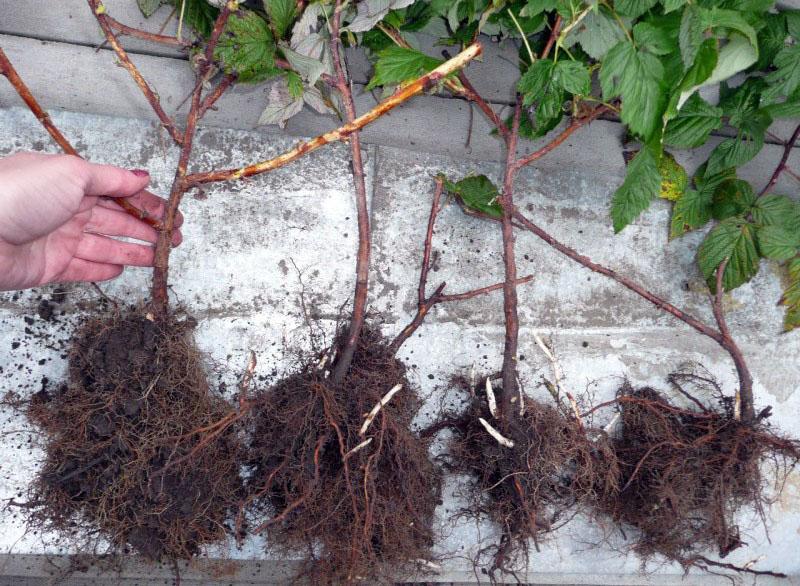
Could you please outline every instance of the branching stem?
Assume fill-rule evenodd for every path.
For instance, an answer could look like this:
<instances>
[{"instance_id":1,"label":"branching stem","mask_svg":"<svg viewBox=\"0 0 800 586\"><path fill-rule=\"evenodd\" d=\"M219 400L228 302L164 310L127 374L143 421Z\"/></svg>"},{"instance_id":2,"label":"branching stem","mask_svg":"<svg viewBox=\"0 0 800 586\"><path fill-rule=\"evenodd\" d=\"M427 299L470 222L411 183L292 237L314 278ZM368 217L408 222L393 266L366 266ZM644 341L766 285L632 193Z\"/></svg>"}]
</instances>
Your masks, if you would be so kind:
<instances>
[{"instance_id":1,"label":"branching stem","mask_svg":"<svg viewBox=\"0 0 800 586\"><path fill-rule=\"evenodd\" d=\"M759 197L761 197L774 187L783 172L787 170L788 161L799 138L800 140L800 124L797 125L791 136L784 146L784 151L781 158L770 179L766 186L759 192Z\"/></svg>"},{"instance_id":2,"label":"branching stem","mask_svg":"<svg viewBox=\"0 0 800 586\"><path fill-rule=\"evenodd\" d=\"M488 286L456 294L444 294L446 282L442 282L430 296L426 296L427 283L430 267L434 229L437 216L441 208L441 198L443 191L443 181L442 177L435 177L436 185L430 211L423 251L423 257L419 279L417 312L412 320L395 338L390 345L391 350L396 353L405 341L409 339L422 323L431 309L438 304L466 300L504 288L504 283L498 283ZM527 283L534 279L531 274L516 280L516 285Z\"/></svg>"},{"instance_id":3,"label":"branching stem","mask_svg":"<svg viewBox=\"0 0 800 586\"><path fill-rule=\"evenodd\" d=\"M128 71L142 92L161 123L176 143L181 146L184 137L173 120L164 110L158 97L130 59L127 53L120 43L114 32L114 27L106 13L106 9L101 0L86 0L105 35L107 41L114 50L123 67Z\"/></svg>"},{"instance_id":4,"label":"branching stem","mask_svg":"<svg viewBox=\"0 0 800 586\"><path fill-rule=\"evenodd\" d=\"M168 309L168 294L167 290L171 245L175 228L175 221L182 198L190 185L185 181L193 146L193 141L198 122L204 111L202 107L202 84L198 83L193 90L190 109L181 143L181 150L175 175L166 208L162 229L159 233L156 245L151 294L151 310L159 316L164 316ZM216 20L205 50L204 59L198 78L205 79L213 63L213 52L231 13L237 6L237 2L229 0L221 10ZM214 92L209 97L214 98Z\"/></svg>"}]
</instances>

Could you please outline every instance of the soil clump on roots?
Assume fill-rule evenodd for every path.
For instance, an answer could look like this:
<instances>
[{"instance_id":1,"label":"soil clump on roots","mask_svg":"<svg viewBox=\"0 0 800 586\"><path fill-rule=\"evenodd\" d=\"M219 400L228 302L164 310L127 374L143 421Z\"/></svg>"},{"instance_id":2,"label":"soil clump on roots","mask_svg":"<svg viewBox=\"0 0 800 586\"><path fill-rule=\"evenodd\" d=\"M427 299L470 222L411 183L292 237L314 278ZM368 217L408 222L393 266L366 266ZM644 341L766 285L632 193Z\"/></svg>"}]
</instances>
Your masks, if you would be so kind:
<instances>
[{"instance_id":1,"label":"soil clump on roots","mask_svg":"<svg viewBox=\"0 0 800 586\"><path fill-rule=\"evenodd\" d=\"M580 421L558 408L528 397L524 397L524 410L505 420L509 422L504 426L492 416L485 397L472 395L462 413L448 413L422 433L428 435L446 427L452 431L445 460L448 469L468 477L467 497L469 504L462 514L472 517L489 518L501 529L500 541L481 550L475 562L480 565L487 556L491 564L491 575L496 569L513 575L520 558L527 560L529 542L533 542L536 548L543 536L569 521L576 513L594 501L599 493L612 492L616 489L617 469L610 443L605 433L588 434ZM481 419L490 424L511 446L499 441L488 432ZM464 381L456 381L462 389Z\"/></svg>"},{"instance_id":2,"label":"soil clump on roots","mask_svg":"<svg viewBox=\"0 0 800 586\"><path fill-rule=\"evenodd\" d=\"M428 444L412 432L410 426L421 403L406 376L405 368L376 329L364 327L349 370L341 383L337 385L316 360L254 398L252 439L249 460L249 492L256 518L269 517L254 532L268 531L272 543L280 547L309 552L302 575L318 583L340 583L367 580L385 582L430 560L434 540L433 517L440 500L441 484L439 473L428 457ZM363 431L367 416L389 391L399 385L403 386L378 412L367 429ZM340 347L345 336L341 336L336 347Z\"/></svg>"},{"instance_id":3,"label":"soil clump on roots","mask_svg":"<svg viewBox=\"0 0 800 586\"><path fill-rule=\"evenodd\" d=\"M676 384L692 405L688 408L679 406L661 393L650 388L634 389L626 384L617 396L622 427L612 444L620 466L619 491L608 496L601 505L615 521L639 529L634 550L646 559L655 554L659 554L686 567L715 568L757 572L710 560L702 552L714 549L722 557L745 544L735 517L743 508L753 508L764 520L764 512L772 498L770 475L774 474L774 486L779 489L783 480L800 458L800 442L779 436L765 424L770 409L766 409L750 423L736 417L734 400L724 396L714 381L684 376L714 391L715 400L708 406Z\"/></svg>"},{"instance_id":4,"label":"soil clump on roots","mask_svg":"<svg viewBox=\"0 0 800 586\"><path fill-rule=\"evenodd\" d=\"M36 394L28 409L28 415L46 433L45 462L31 489L31 525L88 540L90 544L109 542L113 551L133 550L152 560L191 558L205 545L226 537L226 523L242 495L237 460L238 447L232 427L209 439L204 433L231 412L231 406L210 392L200 355L193 342L189 323L170 317L151 322L141 311L134 310L88 321L75 335L69 360L69 382L56 391Z\"/></svg>"}]
</instances>

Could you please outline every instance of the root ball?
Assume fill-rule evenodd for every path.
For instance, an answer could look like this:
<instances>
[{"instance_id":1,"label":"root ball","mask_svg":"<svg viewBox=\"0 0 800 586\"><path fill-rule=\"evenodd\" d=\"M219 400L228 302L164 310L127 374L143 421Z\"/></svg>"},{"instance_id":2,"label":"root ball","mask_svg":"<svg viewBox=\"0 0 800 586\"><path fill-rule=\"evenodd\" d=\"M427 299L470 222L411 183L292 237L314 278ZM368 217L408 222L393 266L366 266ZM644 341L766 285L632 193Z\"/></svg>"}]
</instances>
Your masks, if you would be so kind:
<instances>
[{"instance_id":1,"label":"root ball","mask_svg":"<svg viewBox=\"0 0 800 586\"><path fill-rule=\"evenodd\" d=\"M768 495L770 463L776 474L775 481L779 484L800 458L800 442L781 437L768 428L762 417L752 422L737 420L731 399L724 397L713 382L717 403L707 406L684 391L692 403L691 407L678 406L661 393L650 388L634 389L627 385L620 390L618 401L621 417L621 431L612 444L620 465L620 492L608 494L601 506L618 522L639 529L634 548L644 558L659 554L686 567L695 566L707 569L717 564L704 556L703 552L713 549L723 558L744 543L736 518L737 512L746 507L752 508L764 517L764 510L771 500Z\"/></svg>"},{"instance_id":2,"label":"root ball","mask_svg":"<svg viewBox=\"0 0 800 586\"><path fill-rule=\"evenodd\" d=\"M314 363L262 392L254 409L254 434L249 457L250 497L261 525L252 530L267 530L273 543L283 547L309 552L305 572L316 583L340 583L366 579L372 582L391 581L392 576L415 568L418 563L430 559L434 538L432 526L434 511L440 500L440 476L428 457L428 445L409 429L420 402L406 377L404 365L394 357L385 340L378 333L364 329L350 369L342 383L336 384ZM397 384L403 388L379 411L364 435L359 434L368 412Z\"/></svg>"},{"instance_id":3,"label":"root ball","mask_svg":"<svg viewBox=\"0 0 800 586\"><path fill-rule=\"evenodd\" d=\"M200 449L194 450L204 438L202 430L224 418L232 409L226 402L211 393L189 326L171 317L153 322L136 310L89 321L76 334L72 343L68 383L52 393L40 393L30 405L28 414L46 433L45 461L32 487L32 525L64 534L77 533L91 540L103 539L116 551L131 549L152 560L190 558L203 546L225 538L226 522L242 495L237 462L237 445L231 428Z\"/></svg>"}]
</instances>

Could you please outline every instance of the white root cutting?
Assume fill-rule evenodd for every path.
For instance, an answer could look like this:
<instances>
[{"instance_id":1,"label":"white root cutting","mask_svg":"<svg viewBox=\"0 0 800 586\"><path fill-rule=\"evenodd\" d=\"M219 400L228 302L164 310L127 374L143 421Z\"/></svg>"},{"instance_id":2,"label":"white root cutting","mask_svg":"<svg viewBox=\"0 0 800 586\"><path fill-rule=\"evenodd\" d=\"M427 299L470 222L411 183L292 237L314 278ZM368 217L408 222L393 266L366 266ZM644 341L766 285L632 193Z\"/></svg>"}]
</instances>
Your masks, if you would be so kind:
<instances>
[{"instance_id":1,"label":"white root cutting","mask_svg":"<svg viewBox=\"0 0 800 586\"><path fill-rule=\"evenodd\" d=\"M375 417L379 412L392 398L396 393L402 389L402 384L397 384L385 394L383 398L376 404L367 416L358 434L362 436L365 434Z\"/></svg>"},{"instance_id":2,"label":"white root cutting","mask_svg":"<svg viewBox=\"0 0 800 586\"><path fill-rule=\"evenodd\" d=\"M525 413L525 403L524 399L523 386L521 380L517 374L517 385L520 405L519 406L519 417L523 417Z\"/></svg>"},{"instance_id":3,"label":"white root cutting","mask_svg":"<svg viewBox=\"0 0 800 586\"><path fill-rule=\"evenodd\" d=\"M372 442L373 438L368 438L367 440L363 441L357 445L348 452L347 452L345 456L345 460L359 451L366 447Z\"/></svg>"},{"instance_id":4,"label":"white root cutting","mask_svg":"<svg viewBox=\"0 0 800 586\"><path fill-rule=\"evenodd\" d=\"M243 406L247 400L247 395L257 364L257 359L254 351L250 349L249 354L248 364L240 385L240 394L239 398L240 406Z\"/></svg>"},{"instance_id":5,"label":"white root cutting","mask_svg":"<svg viewBox=\"0 0 800 586\"><path fill-rule=\"evenodd\" d=\"M473 362L471 369L470 376L470 396L475 398L476 378L476 364Z\"/></svg>"},{"instance_id":6,"label":"white root cutting","mask_svg":"<svg viewBox=\"0 0 800 586\"><path fill-rule=\"evenodd\" d=\"M478 417L479 421L486 430L499 444L512 449L515 445L513 441L505 437L499 432L483 418Z\"/></svg>"},{"instance_id":7,"label":"white root cutting","mask_svg":"<svg viewBox=\"0 0 800 586\"><path fill-rule=\"evenodd\" d=\"M609 423L605 426L604 431L607 435L610 435L617 423L621 417L621 413L617 412Z\"/></svg>"},{"instance_id":8,"label":"white root cutting","mask_svg":"<svg viewBox=\"0 0 800 586\"><path fill-rule=\"evenodd\" d=\"M561 382L563 378L563 372L552 350L537 333L534 332L534 338L537 344L550 362L555 382L556 389L559 393L562 392L562 386Z\"/></svg>"},{"instance_id":9,"label":"white root cutting","mask_svg":"<svg viewBox=\"0 0 800 586\"><path fill-rule=\"evenodd\" d=\"M491 382L490 377L487 377L485 386L487 398L488 408L490 413L493 418L497 419L497 406L495 394L494 394Z\"/></svg>"}]
</instances>

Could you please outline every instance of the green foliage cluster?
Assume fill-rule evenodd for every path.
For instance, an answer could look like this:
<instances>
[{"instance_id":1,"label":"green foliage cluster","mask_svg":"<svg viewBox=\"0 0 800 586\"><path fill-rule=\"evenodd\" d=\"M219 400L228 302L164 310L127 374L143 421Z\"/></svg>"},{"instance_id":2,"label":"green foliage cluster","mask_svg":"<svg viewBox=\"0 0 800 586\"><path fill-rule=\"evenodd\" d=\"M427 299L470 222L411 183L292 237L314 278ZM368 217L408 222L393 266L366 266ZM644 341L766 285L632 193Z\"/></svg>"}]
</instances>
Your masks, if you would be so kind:
<instances>
[{"instance_id":1,"label":"green foliage cluster","mask_svg":"<svg viewBox=\"0 0 800 586\"><path fill-rule=\"evenodd\" d=\"M800 117L800 10L778 9L774 0L365 0L348 4L343 20L343 41L364 47L374 60L374 73L366 89L392 88L435 68L442 60L420 50L419 33L437 38L437 45L460 47L482 36L497 42L514 43L518 48L519 77L515 85L525 107L519 134L526 138L542 138L567 118L580 116L588 107L604 104L620 118L637 150L627 166L627 175L612 199L610 214L615 233L626 228L659 197L672 201L671 239L702 228L708 231L697 252L698 265L713 289L713 273L722 260L728 259L723 282L728 291L754 278L764 257L782 265L786 274L786 330L800 325L800 203L786 195L758 192L736 172L760 153L774 120ZM262 122L281 124L307 104L322 112L339 113L337 98L320 79L333 71L326 36L332 2L324 0L307 3L300 13L294 0L248 1L229 23L216 52L227 73L238 73L239 81L256 82L279 76L285 83L272 91ZM485 176L447 183L447 189L475 210L492 215L498 213L497 190ZM217 9L202 0L138 0L145 15L164 3L174 3L200 36L207 35ZM706 160L690 178L672 153L697 149ZM547 58L538 58L557 21L559 28ZM708 101L702 88L719 88L720 100ZM729 131L722 141L711 134L722 129Z\"/></svg>"}]
</instances>

